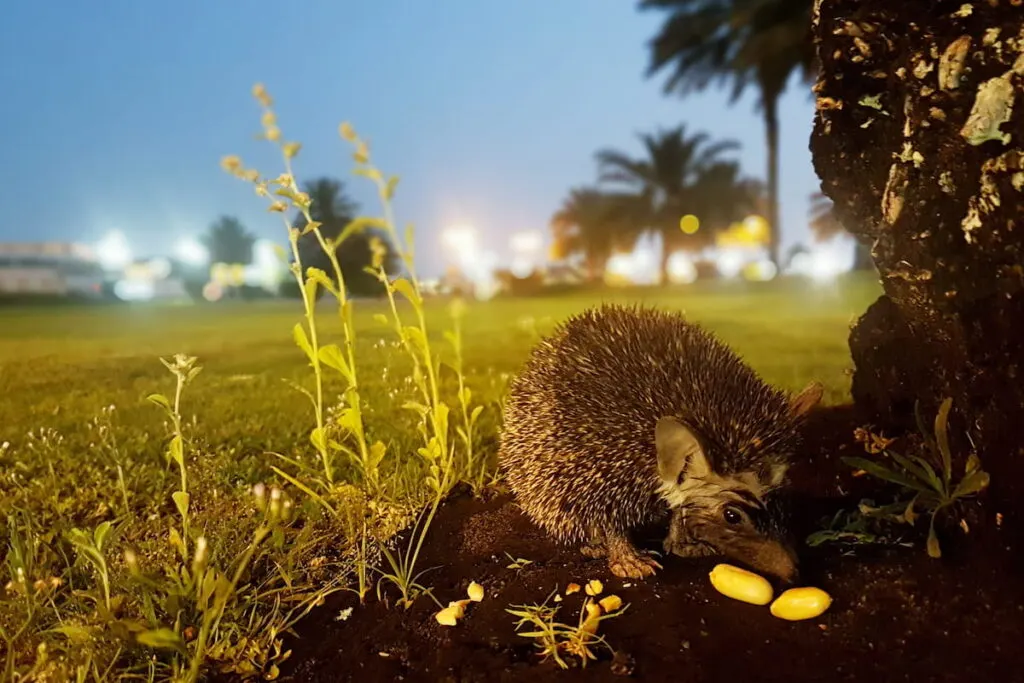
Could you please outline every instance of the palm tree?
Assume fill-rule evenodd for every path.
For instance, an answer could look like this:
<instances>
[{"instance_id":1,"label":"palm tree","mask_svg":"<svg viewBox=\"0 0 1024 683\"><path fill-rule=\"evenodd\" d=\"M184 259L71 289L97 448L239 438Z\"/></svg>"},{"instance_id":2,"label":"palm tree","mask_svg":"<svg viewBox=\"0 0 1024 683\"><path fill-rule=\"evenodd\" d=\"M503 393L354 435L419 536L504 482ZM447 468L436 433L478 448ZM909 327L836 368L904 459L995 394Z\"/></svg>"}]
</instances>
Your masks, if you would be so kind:
<instances>
[{"instance_id":1,"label":"palm tree","mask_svg":"<svg viewBox=\"0 0 1024 683\"><path fill-rule=\"evenodd\" d=\"M631 203L639 201L635 196L604 192L591 187L579 187L571 189L562 205L552 218L550 224L557 251L564 255L582 251L585 258L588 275L591 279L599 278L603 272L608 259L618 250L627 250L633 247L639 231L631 221L640 211Z\"/></svg>"},{"instance_id":2,"label":"palm tree","mask_svg":"<svg viewBox=\"0 0 1024 683\"><path fill-rule=\"evenodd\" d=\"M386 245L385 269L389 274L398 270L398 256L385 233L376 229L368 229L361 232L347 235L342 243L336 245L336 255L348 290L357 295L382 293L382 287L375 277L365 272L364 268L372 263L371 239L376 236ZM347 195L342 181L329 177L321 177L305 183L303 189L311 198L309 213L313 220L321 224L319 230L325 239L333 242L337 240L345 228L358 214L358 204ZM333 278L333 265L314 234L310 232L299 237L299 253L304 268L315 267L324 271ZM292 224L301 230L306 224L305 216L300 214Z\"/></svg>"},{"instance_id":3,"label":"palm tree","mask_svg":"<svg viewBox=\"0 0 1024 683\"><path fill-rule=\"evenodd\" d=\"M771 228L771 259L779 265L780 228L778 194L778 102L793 72L798 72L807 83L812 77L815 56L810 27L813 0L640 0L640 10L654 9L667 10L669 14L659 32L650 43L651 57L647 75L651 76L667 68L673 69L664 86L664 92L685 95L692 91L701 91L712 85L732 84L731 100L735 102L749 86L754 85L759 92L758 106L764 118L768 151L767 176L768 205L767 218Z\"/></svg>"},{"instance_id":4,"label":"palm tree","mask_svg":"<svg viewBox=\"0 0 1024 683\"><path fill-rule=\"evenodd\" d=\"M600 181L624 186L633 193L627 196L634 213L634 221L645 229L654 231L662 235L663 245L661 267L662 283L667 281L669 257L674 249L687 246L697 247L707 244L714 232L709 228L688 236L680 230L680 218L689 213L695 214L709 226L717 225L713 215L720 213L716 202L704 191L713 187L716 197L723 193L721 183L724 179L732 182L737 179L738 167L720 159L721 153L739 148L739 144L731 140L712 142L706 133L687 135L684 125L669 130L640 136L645 152L644 157L634 158L615 150L605 149L597 153ZM729 192L737 189L732 185Z\"/></svg>"},{"instance_id":5,"label":"palm tree","mask_svg":"<svg viewBox=\"0 0 1024 683\"><path fill-rule=\"evenodd\" d=\"M209 254L209 260L213 263L222 263L247 265L252 262L253 248L255 237L245 229L244 225L235 216L222 216L211 225L207 233L201 239Z\"/></svg>"}]
</instances>

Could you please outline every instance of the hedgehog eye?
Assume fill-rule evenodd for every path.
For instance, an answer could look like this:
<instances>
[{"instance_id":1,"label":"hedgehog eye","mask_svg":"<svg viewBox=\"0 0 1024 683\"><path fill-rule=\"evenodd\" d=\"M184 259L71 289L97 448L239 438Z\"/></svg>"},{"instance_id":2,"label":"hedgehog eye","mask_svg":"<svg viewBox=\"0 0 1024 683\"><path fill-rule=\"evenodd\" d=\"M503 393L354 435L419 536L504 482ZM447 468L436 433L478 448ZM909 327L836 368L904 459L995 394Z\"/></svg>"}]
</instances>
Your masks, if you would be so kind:
<instances>
[{"instance_id":1,"label":"hedgehog eye","mask_svg":"<svg viewBox=\"0 0 1024 683\"><path fill-rule=\"evenodd\" d=\"M742 514L733 507L727 507L724 511L723 516L726 522L733 525L740 524L743 520Z\"/></svg>"}]
</instances>

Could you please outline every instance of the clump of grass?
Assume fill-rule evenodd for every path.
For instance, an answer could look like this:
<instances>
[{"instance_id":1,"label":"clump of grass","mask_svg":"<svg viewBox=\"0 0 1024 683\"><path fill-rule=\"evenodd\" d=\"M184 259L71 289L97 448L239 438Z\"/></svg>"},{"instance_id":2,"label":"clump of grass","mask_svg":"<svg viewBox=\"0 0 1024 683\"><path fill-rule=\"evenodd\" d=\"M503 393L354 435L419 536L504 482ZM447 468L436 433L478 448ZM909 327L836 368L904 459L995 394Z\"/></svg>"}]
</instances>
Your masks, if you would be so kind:
<instances>
[{"instance_id":1,"label":"clump of grass","mask_svg":"<svg viewBox=\"0 0 1024 683\"><path fill-rule=\"evenodd\" d=\"M454 327L445 334L455 352L452 366L458 382L457 402L463 424L456 428L462 444L461 456L450 433L452 408L441 392L441 354L431 345L421 285L416 274L412 226L400 236L390 204L399 181L396 176L386 176L372 163L369 146L348 123L341 123L338 134L353 147L354 173L374 183L382 208L381 217L357 216L336 238L326 238L310 214L311 199L296 183L292 165L301 145L283 140L267 89L257 84L253 92L263 111L264 137L280 147L286 173L275 179L262 179L256 170L244 168L239 157L226 157L222 167L238 177L253 183L258 194L269 199L269 210L285 215L290 203L306 221L301 231L285 220L293 257L291 270L302 291L307 326L297 325L292 333L313 367L315 392L304 391L313 405L316 424L309 438L318 451L324 471L324 478L309 478L309 471L290 474L275 467L274 471L318 501L331 515L338 512L325 500L335 481L334 454L341 451L356 465L368 494L380 499L386 491L394 491L396 480L387 487L382 481L380 468L389 452L384 442L367 440L358 388L351 301L346 296L344 276L335 254L349 236L373 227L384 231L397 251L406 274L392 279L384 268L385 247L378 238L371 239L373 259L367 270L384 285L390 316L378 314L377 321L391 328L412 364L412 378L418 397L403 406L416 415L422 444L416 451L425 467L420 483L428 496L426 512L413 528L407 551L397 554L382 548L391 571L381 572L381 581L395 585L401 595L398 603L407 607L426 589L418 583L417 561L438 506L457 483L468 480L478 491L487 481L487 466L475 449L474 429L484 406L472 406L472 391L466 386L462 364L462 342L460 322L466 306L457 299L450 309ZM338 371L346 382L346 407L337 421L343 432L354 441L353 447L327 437L323 417L323 365ZM321 345L314 307L317 289L321 286L336 298L345 338L345 352L335 345ZM313 234L332 262L333 276L309 267L303 274L298 239L309 232ZM365 597L367 586L361 572L359 595ZM411 307L411 323L403 313L405 306Z\"/></svg>"},{"instance_id":2,"label":"clump of grass","mask_svg":"<svg viewBox=\"0 0 1024 683\"><path fill-rule=\"evenodd\" d=\"M906 503L897 502L878 507L869 499L863 499L854 510L838 510L833 516L824 518L820 522L822 528L806 536L805 543L809 546L814 547L827 543L855 546L860 545L900 545L910 547L911 543L903 540L893 523L906 523L902 516L906 508Z\"/></svg>"},{"instance_id":3,"label":"clump of grass","mask_svg":"<svg viewBox=\"0 0 1024 683\"><path fill-rule=\"evenodd\" d=\"M585 600L577 623L573 625L555 621L561 606L548 604L557 592L557 587L541 604L515 605L505 611L518 618L515 628L520 637L533 638L542 660L553 659L561 669L568 669L570 664L563 655L575 656L584 668L589 661L596 660L595 649L602 648L612 651L605 638L597 633L601 621L620 616L627 610L627 605L606 613L592 599ZM532 630L522 631L528 625Z\"/></svg>"},{"instance_id":4,"label":"clump of grass","mask_svg":"<svg viewBox=\"0 0 1024 683\"><path fill-rule=\"evenodd\" d=\"M910 452L902 454L891 448L893 441L860 429L857 436L869 454L882 455L882 458L845 457L844 462L880 480L898 485L902 493L902 502L895 504L903 509L891 517L913 525L922 514L930 517L926 546L929 557L941 558L941 549L935 526L937 516L954 508L960 503L987 488L990 478L988 473L981 469L981 461L973 451L967 456L962 476L955 480L953 470L953 456L949 443L948 420L953 400L947 398L941 405L934 420L933 430L929 430L919 410L916 411L918 427L924 441L924 452L920 454Z\"/></svg>"}]
</instances>

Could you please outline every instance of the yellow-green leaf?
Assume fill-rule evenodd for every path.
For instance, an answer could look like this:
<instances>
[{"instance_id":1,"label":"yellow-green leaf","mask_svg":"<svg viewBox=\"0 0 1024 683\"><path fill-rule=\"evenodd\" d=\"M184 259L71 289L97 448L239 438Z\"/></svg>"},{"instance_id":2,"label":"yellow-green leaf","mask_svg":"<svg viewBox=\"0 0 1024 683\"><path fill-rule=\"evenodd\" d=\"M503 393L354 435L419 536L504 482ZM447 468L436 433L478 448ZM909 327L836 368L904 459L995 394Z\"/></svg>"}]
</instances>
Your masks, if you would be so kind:
<instances>
[{"instance_id":1,"label":"yellow-green leaf","mask_svg":"<svg viewBox=\"0 0 1024 683\"><path fill-rule=\"evenodd\" d=\"M168 398L163 395L158 393L154 393L147 396L147 400L169 411L171 410L171 406Z\"/></svg>"},{"instance_id":2,"label":"yellow-green leaf","mask_svg":"<svg viewBox=\"0 0 1024 683\"><path fill-rule=\"evenodd\" d=\"M341 233L338 239L338 243L340 244L351 235L365 230L369 228L374 228L387 229L387 222L380 218L364 216L361 216L354 219L347 224Z\"/></svg>"},{"instance_id":3,"label":"yellow-green leaf","mask_svg":"<svg viewBox=\"0 0 1024 683\"><path fill-rule=\"evenodd\" d=\"M354 380L353 375L348 363L344 357L340 348L335 344L330 344L320 347L318 352L319 360L324 364L334 369L344 376L350 383Z\"/></svg>"},{"instance_id":4,"label":"yellow-green leaf","mask_svg":"<svg viewBox=\"0 0 1024 683\"><path fill-rule=\"evenodd\" d=\"M314 360L314 352L304 329L300 323L296 323L293 329L293 337L295 342L305 353L311 362Z\"/></svg>"},{"instance_id":5,"label":"yellow-green leaf","mask_svg":"<svg viewBox=\"0 0 1024 683\"><path fill-rule=\"evenodd\" d=\"M385 199L390 200L393 198L395 190L399 182L399 177L395 176L390 176L387 181L383 191Z\"/></svg>"},{"instance_id":6,"label":"yellow-green leaf","mask_svg":"<svg viewBox=\"0 0 1024 683\"><path fill-rule=\"evenodd\" d=\"M327 446L327 440L323 428L317 427L310 432L310 441L319 452L326 452Z\"/></svg>"},{"instance_id":7,"label":"yellow-green leaf","mask_svg":"<svg viewBox=\"0 0 1024 683\"><path fill-rule=\"evenodd\" d=\"M172 498L180 515L183 517L187 516L190 499L189 493L182 491L176 491L172 494Z\"/></svg>"},{"instance_id":8,"label":"yellow-green leaf","mask_svg":"<svg viewBox=\"0 0 1024 683\"><path fill-rule=\"evenodd\" d=\"M168 628L159 628L141 632L136 637L138 642L142 645L158 649L184 649L184 643L178 634L174 631Z\"/></svg>"},{"instance_id":9,"label":"yellow-green leaf","mask_svg":"<svg viewBox=\"0 0 1024 683\"><path fill-rule=\"evenodd\" d=\"M406 278L397 278L392 282L392 287L401 294L415 306L421 306L422 300L415 290L412 284Z\"/></svg>"},{"instance_id":10,"label":"yellow-green leaf","mask_svg":"<svg viewBox=\"0 0 1024 683\"><path fill-rule=\"evenodd\" d=\"M307 300L312 303L316 301L318 284L317 280L312 278L307 277L304 281L303 286Z\"/></svg>"},{"instance_id":11,"label":"yellow-green leaf","mask_svg":"<svg viewBox=\"0 0 1024 683\"><path fill-rule=\"evenodd\" d=\"M307 278L316 281L317 283L336 296L338 295L338 290L334 281L328 276L326 272L321 269L313 267L309 267L307 270Z\"/></svg>"},{"instance_id":12,"label":"yellow-green leaf","mask_svg":"<svg viewBox=\"0 0 1024 683\"><path fill-rule=\"evenodd\" d=\"M420 328L413 326L405 326L402 331L413 344L421 354L425 354L428 348L427 340L423 332Z\"/></svg>"},{"instance_id":13,"label":"yellow-green leaf","mask_svg":"<svg viewBox=\"0 0 1024 683\"><path fill-rule=\"evenodd\" d=\"M369 450L370 468L375 469L381 462L385 456L386 452L386 447L384 443L379 440L371 445Z\"/></svg>"},{"instance_id":14,"label":"yellow-green leaf","mask_svg":"<svg viewBox=\"0 0 1024 683\"><path fill-rule=\"evenodd\" d=\"M390 324L388 318L383 314L374 314L373 319L377 322L381 324L386 326Z\"/></svg>"},{"instance_id":15,"label":"yellow-green leaf","mask_svg":"<svg viewBox=\"0 0 1024 683\"><path fill-rule=\"evenodd\" d=\"M182 439L180 435L174 435L171 440L168 449L168 455L171 460L179 465L182 465L184 460Z\"/></svg>"}]
</instances>

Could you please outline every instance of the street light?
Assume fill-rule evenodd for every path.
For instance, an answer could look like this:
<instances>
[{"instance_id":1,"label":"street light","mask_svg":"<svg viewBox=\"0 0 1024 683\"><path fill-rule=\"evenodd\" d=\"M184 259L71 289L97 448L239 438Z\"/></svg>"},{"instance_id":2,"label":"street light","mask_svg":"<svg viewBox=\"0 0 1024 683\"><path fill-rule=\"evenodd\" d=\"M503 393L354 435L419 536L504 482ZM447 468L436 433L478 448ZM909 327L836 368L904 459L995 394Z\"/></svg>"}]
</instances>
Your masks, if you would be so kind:
<instances>
[{"instance_id":1,"label":"street light","mask_svg":"<svg viewBox=\"0 0 1024 683\"><path fill-rule=\"evenodd\" d=\"M445 230L442 237L444 242L451 248L456 251L459 257L465 259L471 259L476 249L476 238L475 231L472 227L466 226L455 226Z\"/></svg>"},{"instance_id":2,"label":"street light","mask_svg":"<svg viewBox=\"0 0 1024 683\"><path fill-rule=\"evenodd\" d=\"M128 265L132 259L132 254L125 237L120 231L111 231L97 244L96 249L97 258L101 266L106 270L111 271L121 269Z\"/></svg>"},{"instance_id":3,"label":"street light","mask_svg":"<svg viewBox=\"0 0 1024 683\"><path fill-rule=\"evenodd\" d=\"M188 265L195 266L202 266L207 264L210 257L208 249L195 238L187 238L180 241L176 249L176 252L179 258Z\"/></svg>"}]
</instances>

